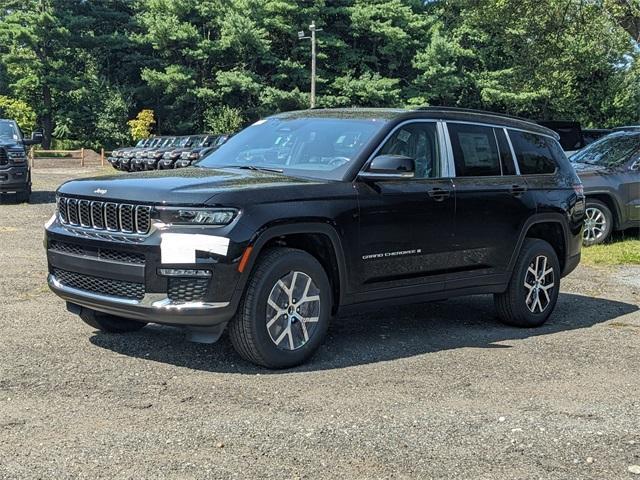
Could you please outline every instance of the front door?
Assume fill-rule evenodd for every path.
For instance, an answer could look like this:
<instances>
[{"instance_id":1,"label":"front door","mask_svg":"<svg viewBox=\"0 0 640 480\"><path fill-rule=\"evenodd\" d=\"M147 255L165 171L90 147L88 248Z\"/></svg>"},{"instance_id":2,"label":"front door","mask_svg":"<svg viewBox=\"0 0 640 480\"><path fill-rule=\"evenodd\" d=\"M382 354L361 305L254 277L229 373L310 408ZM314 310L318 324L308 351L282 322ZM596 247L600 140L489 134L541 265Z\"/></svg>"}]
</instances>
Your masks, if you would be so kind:
<instances>
[{"instance_id":1,"label":"front door","mask_svg":"<svg viewBox=\"0 0 640 480\"><path fill-rule=\"evenodd\" d=\"M451 179L443 177L444 166L436 121L411 121L398 126L375 155L401 155L413 158L415 162L415 178L406 180L374 181L357 180L356 185L360 210L359 277L362 291L383 289L391 295L396 293L392 288L420 285L420 290L426 292L444 289L444 278L448 265L448 253L453 237L455 202Z\"/></svg>"}]
</instances>

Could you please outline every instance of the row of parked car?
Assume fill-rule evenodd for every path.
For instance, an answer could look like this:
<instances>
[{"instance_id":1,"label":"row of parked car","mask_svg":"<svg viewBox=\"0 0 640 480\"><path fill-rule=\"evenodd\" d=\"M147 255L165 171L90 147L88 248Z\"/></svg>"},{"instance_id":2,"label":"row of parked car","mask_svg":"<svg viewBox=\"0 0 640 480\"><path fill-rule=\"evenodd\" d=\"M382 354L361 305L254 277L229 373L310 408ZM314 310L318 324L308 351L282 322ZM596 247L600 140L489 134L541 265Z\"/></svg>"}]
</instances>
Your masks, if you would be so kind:
<instances>
[{"instance_id":1,"label":"row of parked car","mask_svg":"<svg viewBox=\"0 0 640 480\"><path fill-rule=\"evenodd\" d=\"M202 135L174 136L158 136L140 140L135 146L122 148L113 151L108 158L109 163L116 169L124 171L160 170L187 167L216 149L228 139L230 135Z\"/></svg>"}]
</instances>

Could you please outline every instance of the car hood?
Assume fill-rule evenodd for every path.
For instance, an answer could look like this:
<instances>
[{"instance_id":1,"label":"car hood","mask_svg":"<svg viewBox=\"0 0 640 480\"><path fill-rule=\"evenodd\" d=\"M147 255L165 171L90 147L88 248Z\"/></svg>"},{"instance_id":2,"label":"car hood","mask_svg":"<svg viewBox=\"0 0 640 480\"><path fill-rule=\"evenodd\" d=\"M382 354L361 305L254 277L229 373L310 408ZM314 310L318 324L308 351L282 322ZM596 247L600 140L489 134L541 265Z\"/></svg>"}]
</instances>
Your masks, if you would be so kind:
<instances>
[{"instance_id":1,"label":"car hood","mask_svg":"<svg viewBox=\"0 0 640 480\"><path fill-rule=\"evenodd\" d=\"M4 138L0 138L0 147L7 149L23 149L24 147L21 142L16 142L15 140Z\"/></svg>"},{"instance_id":2,"label":"car hood","mask_svg":"<svg viewBox=\"0 0 640 480\"><path fill-rule=\"evenodd\" d=\"M600 172L607 170L607 168L603 166L597 165L588 164L584 163L572 162L572 165L577 173L580 174Z\"/></svg>"},{"instance_id":3,"label":"car hood","mask_svg":"<svg viewBox=\"0 0 640 480\"><path fill-rule=\"evenodd\" d=\"M184 168L186 169L153 171L73 180L63 184L58 188L58 193L97 200L172 205L203 205L215 202L215 196L224 192L293 186L297 185L326 183L320 180L314 180L291 177L284 174L228 168L222 169L196 168Z\"/></svg>"}]
</instances>

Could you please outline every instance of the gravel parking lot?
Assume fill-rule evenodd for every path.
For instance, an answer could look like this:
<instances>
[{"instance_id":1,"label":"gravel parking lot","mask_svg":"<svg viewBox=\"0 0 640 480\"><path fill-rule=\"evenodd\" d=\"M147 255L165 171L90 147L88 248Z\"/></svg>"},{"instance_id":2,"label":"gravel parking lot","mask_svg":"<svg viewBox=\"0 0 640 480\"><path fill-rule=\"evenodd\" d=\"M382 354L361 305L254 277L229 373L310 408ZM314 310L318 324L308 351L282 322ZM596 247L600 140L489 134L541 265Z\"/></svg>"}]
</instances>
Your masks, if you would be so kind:
<instances>
[{"instance_id":1,"label":"gravel parking lot","mask_svg":"<svg viewBox=\"0 0 640 480\"><path fill-rule=\"evenodd\" d=\"M333 321L328 340L309 364L293 370L272 373L245 363L236 355L225 337L216 345L189 344L178 329L154 326L126 336L97 333L65 310L65 304L47 290L42 228L54 210L53 192L58 184L88 170L36 169L34 194L31 205L14 205L4 199L0 211L0 478L348 478L611 479L640 478L632 472L640 463L640 269L636 267L588 268L582 266L565 280L556 313L543 329L523 330L503 326L496 321L491 297L483 296L367 312Z\"/></svg>"}]
</instances>

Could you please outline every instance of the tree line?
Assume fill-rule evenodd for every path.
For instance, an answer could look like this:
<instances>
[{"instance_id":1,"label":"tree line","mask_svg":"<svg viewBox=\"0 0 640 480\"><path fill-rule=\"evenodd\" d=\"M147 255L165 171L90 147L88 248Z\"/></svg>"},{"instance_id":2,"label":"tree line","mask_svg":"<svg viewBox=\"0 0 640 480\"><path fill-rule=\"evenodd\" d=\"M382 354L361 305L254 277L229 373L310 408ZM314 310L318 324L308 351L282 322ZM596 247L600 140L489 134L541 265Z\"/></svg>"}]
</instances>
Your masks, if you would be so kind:
<instances>
[{"instance_id":1,"label":"tree line","mask_svg":"<svg viewBox=\"0 0 640 480\"><path fill-rule=\"evenodd\" d=\"M605 127L640 121L640 3L635 0L92 0L0 0L0 116L15 116L26 131L40 125L45 131L45 146L118 146L132 141L128 122L143 110L153 110L155 134L182 134L206 131L217 133L239 127L274 112L304 108L308 105L310 41L299 41L297 31L306 30L313 19L323 31L318 34L318 107L401 107L441 105L488 109L542 120L578 120L586 126Z\"/></svg>"}]
</instances>

